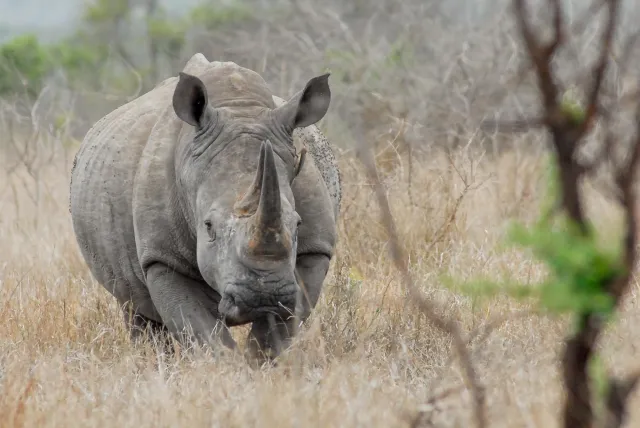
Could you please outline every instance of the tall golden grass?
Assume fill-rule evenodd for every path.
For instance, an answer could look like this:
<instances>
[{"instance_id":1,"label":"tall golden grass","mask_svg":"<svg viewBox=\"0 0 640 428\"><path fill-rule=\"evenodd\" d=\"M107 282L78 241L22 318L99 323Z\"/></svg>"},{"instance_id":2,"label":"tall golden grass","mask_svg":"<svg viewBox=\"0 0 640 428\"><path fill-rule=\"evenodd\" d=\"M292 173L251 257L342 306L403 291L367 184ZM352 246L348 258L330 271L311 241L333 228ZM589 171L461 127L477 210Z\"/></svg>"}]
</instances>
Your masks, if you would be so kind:
<instances>
[{"instance_id":1,"label":"tall golden grass","mask_svg":"<svg viewBox=\"0 0 640 428\"><path fill-rule=\"evenodd\" d=\"M77 248L68 211L69 159L56 158L40 165L36 179L23 166L11 169L16 157L2 156L0 191L0 427L97 426L142 427L172 426L257 427L349 427L432 426L461 427L470 426L470 399L453 356L450 338L432 328L414 306L408 305L400 279L388 256L388 243L371 185L358 161L344 154L340 158L345 193L342 207L339 244L321 299L309 323L277 367L252 370L240 359L207 354L202 349L165 356L152 343L136 347L129 342L116 301L93 280ZM556 427L563 393L558 375L558 350L570 325L564 320L536 315L527 305L502 298L484 304L446 289L439 278L445 273L464 280L482 275L499 278L507 274L532 283L544 277L544 270L523 251L501 249L509 220L534 220L542 197L544 156L510 151L494 157L479 156L476 151L460 150L449 155L437 152L413 161L410 169L406 157L385 172L385 184L403 245L410 256L411 268L422 290L460 323L487 394L488 414L492 427ZM620 373L638 367L635 343L639 345L637 284L602 344L604 359ZM604 232L617 233L619 215L598 192L592 191L588 211ZM640 397L637 393L631 403L629 427L640 423ZM238 327L234 333L239 339L248 329Z\"/></svg>"}]
</instances>

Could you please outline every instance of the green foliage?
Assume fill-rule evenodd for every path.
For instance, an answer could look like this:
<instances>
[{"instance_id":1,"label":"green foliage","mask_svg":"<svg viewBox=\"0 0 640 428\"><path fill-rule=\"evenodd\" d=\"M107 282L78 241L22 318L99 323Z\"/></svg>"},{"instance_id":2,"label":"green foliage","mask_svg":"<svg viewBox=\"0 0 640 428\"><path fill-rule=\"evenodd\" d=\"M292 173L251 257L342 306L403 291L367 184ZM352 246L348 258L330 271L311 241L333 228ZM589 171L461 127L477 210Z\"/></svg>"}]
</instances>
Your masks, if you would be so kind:
<instances>
[{"instance_id":1,"label":"green foliage","mask_svg":"<svg viewBox=\"0 0 640 428\"><path fill-rule=\"evenodd\" d=\"M458 282L451 278L446 276L440 279L443 284L453 291L461 292L471 297L476 301L480 301L495 297L499 295L505 295L520 300L536 296L537 289L526 284L523 284L511 279L498 283L494 279L486 278L479 278L465 282Z\"/></svg>"},{"instance_id":2,"label":"green foliage","mask_svg":"<svg viewBox=\"0 0 640 428\"><path fill-rule=\"evenodd\" d=\"M352 75L356 69L355 64L357 56L351 52L343 50L327 48L324 53L325 59L325 63L328 64L326 68L331 70L332 75L335 80L344 82L345 83L349 83Z\"/></svg>"},{"instance_id":3,"label":"green foliage","mask_svg":"<svg viewBox=\"0 0 640 428\"><path fill-rule=\"evenodd\" d=\"M185 42L185 31L181 25L173 23L169 20L164 18L151 18L147 20L149 38L155 43L159 50L160 50L172 57L177 57L184 46Z\"/></svg>"},{"instance_id":4,"label":"green foliage","mask_svg":"<svg viewBox=\"0 0 640 428\"><path fill-rule=\"evenodd\" d=\"M561 108L563 112L570 120L570 121L576 125L582 124L586 118L586 112L582 106L571 91L567 90L563 95L561 103Z\"/></svg>"},{"instance_id":5,"label":"green foliage","mask_svg":"<svg viewBox=\"0 0 640 428\"><path fill-rule=\"evenodd\" d=\"M210 31L214 30L222 26L243 21L250 19L252 15L251 10L246 5L237 4L226 6L221 6L212 2L205 2L192 9L189 15L191 21L197 25L201 25L206 29Z\"/></svg>"},{"instance_id":6,"label":"green foliage","mask_svg":"<svg viewBox=\"0 0 640 428\"><path fill-rule=\"evenodd\" d=\"M606 397L608 397L610 388L609 375L606 367L600 356L596 354L592 356L587 367L591 383L593 387L596 411L601 415L606 411Z\"/></svg>"},{"instance_id":7,"label":"green foliage","mask_svg":"<svg viewBox=\"0 0 640 428\"><path fill-rule=\"evenodd\" d=\"M244 4L224 6L209 0L192 9L185 19L175 19L168 16L160 5L147 10L145 16L138 20L132 13L132 3L128 0L88 0L84 6L80 30L62 42L49 45L31 34L15 38L0 46L0 96L25 93L34 98L40 92L45 78L56 70L63 70L72 86L100 90L128 91L137 89L138 83L154 85L158 76L175 67L175 60L180 57L186 43L187 32L198 26L213 30L251 18L254 12ZM122 64L117 58L122 58L127 65ZM135 69L135 73L131 73L131 68Z\"/></svg>"},{"instance_id":8,"label":"green foliage","mask_svg":"<svg viewBox=\"0 0 640 428\"><path fill-rule=\"evenodd\" d=\"M95 0L94 2L86 5L83 14L83 19L86 23L96 25L111 22L116 19L121 19L126 17L130 14L129 0Z\"/></svg>"},{"instance_id":9,"label":"green foliage","mask_svg":"<svg viewBox=\"0 0 640 428\"><path fill-rule=\"evenodd\" d=\"M328 48L325 52L325 59L328 61L338 61L351 62L356 60L357 58L354 53L342 50Z\"/></svg>"},{"instance_id":10,"label":"green foliage","mask_svg":"<svg viewBox=\"0 0 640 428\"><path fill-rule=\"evenodd\" d=\"M414 52L412 47L409 43L404 40L399 40L394 43L386 57L386 61L385 62L386 66L391 68L400 67L410 66L414 59Z\"/></svg>"},{"instance_id":11,"label":"green foliage","mask_svg":"<svg viewBox=\"0 0 640 428\"><path fill-rule=\"evenodd\" d=\"M62 68L66 73L70 81L77 81L89 76L95 76L101 68L107 56L108 52L107 46L91 45L84 43L79 43L73 40L70 40L51 46L48 50L51 62L54 66Z\"/></svg>"},{"instance_id":12,"label":"green foliage","mask_svg":"<svg viewBox=\"0 0 640 428\"><path fill-rule=\"evenodd\" d=\"M72 114L59 114L54 118L53 127L54 131L58 131L64 129L68 124L72 120L73 116Z\"/></svg>"},{"instance_id":13,"label":"green foliage","mask_svg":"<svg viewBox=\"0 0 640 428\"><path fill-rule=\"evenodd\" d=\"M137 79L132 77L129 68L122 69L118 64L110 65L108 61L114 44L106 35L116 33L119 27L118 20L128 19L130 12L129 2L125 0L96 0L87 4L83 15L85 26L75 34L56 44L44 44L32 35L20 36L0 46L0 96L26 92L30 96L35 97L41 89L45 78L56 69L63 70L72 86L100 88L106 83L113 90L133 90L137 85ZM155 18L148 18L148 36L162 54L176 58L184 47L186 26L182 23L173 24L170 20ZM144 76L145 64L132 64L138 69L138 75Z\"/></svg>"},{"instance_id":14,"label":"green foliage","mask_svg":"<svg viewBox=\"0 0 640 428\"><path fill-rule=\"evenodd\" d=\"M16 37L1 46L0 47L0 95L5 95L24 91L33 96L40 92L42 81L50 71L51 65L46 50L39 42L35 35L28 34Z\"/></svg>"},{"instance_id":15,"label":"green foliage","mask_svg":"<svg viewBox=\"0 0 640 428\"><path fill-rule=\"evenodd\" d=\"M37 96L42 87L44 79L56 68L61 68L67 75L70 81L77 81L87 75L92 76L99 70L102 62L106 56L106 50L68 40L54 45L42 45L34 35L25 35L14 38L0 47L0 67L2 71L0 75L0 95L23 93L33 97Z\"/></svg>"},{"instance_id":16,"label":"green foliage","mask_svg":"<svg viewBox=\"0 0 640 428\"><path fill-rule=\"evenodd\" d=\"M374 61L365 61L361 56L349 51L338 49L329 49L325 50L325 64L330 67L337 81L341 81L348 84L354 81L366 83L367 86L372 87L381 80L382 72L393 72L399 68L410 66L414 59L414 52L410 43L402 38L398 38L390 48L386 55Z\"/></svg>"},{"instance_id":17,"label":"green foliage","mask_svg":"<svg viewBox=\"0 0 640 428\"><path fill-rule=\"evenodd\" d=\"M548 280L538 286L540 302L544 308L553 312L578 314L597 313L608 316L612 314L614 307L614 300L604 287L608 285L610 281L623 273L620 255L615 251L610 251L600 246L594 232L590 230L587 234L582 234L568 219L563 218L564 225L554 230L549 228L545 222L540 222L528 231L520 225L514 226L511 232L511 241L530 248L538 259L544 262L551 272Z\"/></svg>"},{"instance_id":18,"label":"green foliage","mask_svg":"<svg viewBox=\"0 0 640 428\"><path fill-rule=\"evenodd\" d=\"M517 281L507 281L500 283L486 279L471 281L464 284L455 285L450 279L446 281L449 285L474 297L490 297L502 294L518 299L533 298L541 309L558 314L573 314L577 320L583 314L594 313L607 317L612 315L614 308L614 301L606 289L611 280L623 274L625 269L619 248L607 248L598 237L596 231L589 225L586 233L581 230L564 215L551 216L552 201L558 198L558 178L556 168L550 168L549 197L543 207L540 218L529 228L517 223L510 230L508 243L529 249L532 253L548 270L547 278L539 284L524 284Z\"/></svg>"}]
</instances>

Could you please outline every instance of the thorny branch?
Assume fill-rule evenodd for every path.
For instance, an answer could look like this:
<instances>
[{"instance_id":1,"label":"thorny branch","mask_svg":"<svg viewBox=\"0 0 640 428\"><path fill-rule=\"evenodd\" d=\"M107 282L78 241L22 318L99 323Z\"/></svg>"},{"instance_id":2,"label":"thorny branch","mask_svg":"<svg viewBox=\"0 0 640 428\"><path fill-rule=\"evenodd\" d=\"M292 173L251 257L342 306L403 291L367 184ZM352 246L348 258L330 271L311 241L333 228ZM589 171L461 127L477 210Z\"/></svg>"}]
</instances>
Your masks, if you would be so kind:
<instances>
[{"instance_id":1,"label":"thorny branch","mask_svg":"<svg viewBox=\"0 0 640 428\"><path fill-rule=\"evenodd\" d=\"M560 206L579 227L586 234L586 220L584 214L583 196L579 186L582 176L594 169L611 157L614 145L623 144L608 131L595 158L590 164L579 163L576 154L597 118L607 123L612 119L600 111L599 104L604 79L613 49L612 44L618 21L620 0L599 0L589 9L594 13L602 8L607 10L607 20L601 36L600 54L590 73L593 77L590 85L587 89L587 103L583 120L576 121L559 100L560 86L552 70L552 59L557 50L566 40L560 0L548 0L553 11L554 36L551 41L544 45L535 34L527 19L528 13L525 0L513 0L514 11L524 45L534 68L543 102L543 116L518 121L518 127L514 127L512 122L506 124L507 130L518 130L527 123L533 128L542 125L549 131L559 167L561 183L561 195ZM579 330L566 339L562 361L563 379L567 394L563 409L563 426L572 428L593 427L594 418L588 372L588 364L594 356L596 343L604 328L604 321L595 313L585 313L580 316ZM636 131L628 161L623 166L615 165L615 190L624 209L627 227L624 244L625 273L602 285L618 305L629 288L633 269L637 261L637 205L634 187L636 171L640 165L640 103L638 103L635 117ZM624 422L628 397L639 381L640 373L636 373L623 380L611 379L606 399L608 413L606 428L619 428ZM624 54L629 55L638 36L634 35L625 46ZM621 58L626 63L629 58Z\"/></svg>"},{"instance_id":2,"label":"thorny branch","mask_svg":"<svg viewBox=\"0 0 640 428\"><path fill-rule=\"evenodd\" d=\"M406 255L403 251L384 187L379 178L371 150L367 147L363 147L363 141L359 150L359 157L372 181L380 209L383 224L389 236L391 257L402 276L402 281L407 289L411 302L417 305L427 318L435 327L451 336L455 350L460 360L465 381L472 394L473 402L473 411L476 428L483 428L487 426L487 422L484 389L479 380L471 360L471 356L464 339L455 321L439 315L437 307L425 297L416 285L413 276L410 272Z\"/></svg>"}]
</instances>

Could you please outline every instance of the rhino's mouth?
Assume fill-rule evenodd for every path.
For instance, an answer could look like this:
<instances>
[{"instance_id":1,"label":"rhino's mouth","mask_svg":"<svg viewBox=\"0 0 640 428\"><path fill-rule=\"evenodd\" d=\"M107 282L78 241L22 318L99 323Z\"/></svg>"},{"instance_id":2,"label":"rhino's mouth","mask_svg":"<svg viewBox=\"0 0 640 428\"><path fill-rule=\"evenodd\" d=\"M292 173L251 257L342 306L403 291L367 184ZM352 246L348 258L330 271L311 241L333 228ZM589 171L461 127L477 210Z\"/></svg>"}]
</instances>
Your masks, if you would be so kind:
<instances>
[{"instance_id":1,"label":"rhino's mouth","mask_svg":"<svg viewBox=\"0 0 640 428\"><path fill-rule=\"evenodd\" d=\"M252 322L263 318L268 314L272 314L279 318L286 319L293 315L295 309L297 294L297 288L295 284L284 286L277 292L255 292L242 286L229 286L222 294L218 307L219 314L228 326L240 325Z\"/></svg>"}]
</instances>

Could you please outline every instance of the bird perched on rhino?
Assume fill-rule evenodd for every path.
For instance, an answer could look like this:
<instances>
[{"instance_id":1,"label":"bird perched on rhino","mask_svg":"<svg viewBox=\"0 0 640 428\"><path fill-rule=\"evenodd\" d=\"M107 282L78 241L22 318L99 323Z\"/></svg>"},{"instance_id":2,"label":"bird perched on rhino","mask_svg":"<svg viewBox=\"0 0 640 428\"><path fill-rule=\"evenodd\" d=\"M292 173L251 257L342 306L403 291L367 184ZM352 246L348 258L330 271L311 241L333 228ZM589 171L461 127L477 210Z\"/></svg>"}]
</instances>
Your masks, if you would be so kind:
<instances>
[{"instance_id":1,"label":"bird perched on rhino","mask_svg":"<svg viewBox=\"0 0 640 428\"><path fill-rule=\"evenodd\" d=\"M147 326L153 331L169 331L182 341L193 339L213 346L217 342L235 349L237 345L229 333L229 327L252 323L247 345L250 357L273 358L289 345L298 322L306 320L317 303L335 249L341 197L340 174L330 144L314 124L324 117L330 105L329 73L309 79L305 87L287 101L272 94L261 75L231 62L210 62L201 54L195 54L178 76L168 78L147 93L107 114L88 131L75 157L70 188L70 210L75 234L82 254L96 280L114 296L123 309L124 318L134 341Z\"/></svg>"}]
</instances>

